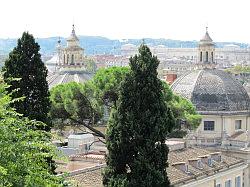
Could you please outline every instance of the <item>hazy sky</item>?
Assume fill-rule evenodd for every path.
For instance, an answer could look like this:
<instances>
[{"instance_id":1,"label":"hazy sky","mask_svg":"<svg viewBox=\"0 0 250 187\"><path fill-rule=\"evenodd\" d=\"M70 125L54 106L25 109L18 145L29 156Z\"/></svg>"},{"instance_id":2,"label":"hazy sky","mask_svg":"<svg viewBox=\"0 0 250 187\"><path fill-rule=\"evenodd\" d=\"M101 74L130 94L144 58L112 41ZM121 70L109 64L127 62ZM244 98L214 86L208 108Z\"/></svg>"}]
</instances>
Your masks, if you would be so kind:
<instances>
[{"instance_id":1,"label":"hazy sky","mask_svg":"<svg viewBox=\"0 0 250 187\"><path fill-rule=\"evenodd\" d=\"M67 37L71 31L71 26L74 21L77 35L82 35L105 36L113 39L136 38L143 38L147 37L156 38L167 38L185 40L199 40L204 33L207 24L210 35L214 41L229 41L246 42L250 43L250 0L0 0L0 38L5 38L20 37L23 31L28 31L36 37L41 37L60 36Z\"/></svg>"}]
</instances>

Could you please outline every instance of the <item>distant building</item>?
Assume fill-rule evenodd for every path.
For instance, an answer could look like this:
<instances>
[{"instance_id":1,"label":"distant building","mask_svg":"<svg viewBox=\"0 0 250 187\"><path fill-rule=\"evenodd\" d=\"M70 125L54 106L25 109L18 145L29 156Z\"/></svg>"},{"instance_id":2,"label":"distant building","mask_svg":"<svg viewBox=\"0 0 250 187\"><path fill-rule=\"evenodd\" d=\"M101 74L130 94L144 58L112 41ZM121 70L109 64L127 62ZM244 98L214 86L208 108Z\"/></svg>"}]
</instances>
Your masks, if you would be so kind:
<instances>
[{"instance_id":1,"label":"distant building","mask_svg":"<svg viewBox=\"0 0 250 187\"><path fill-rule=\"evenodd\" d=\"M173 73L167 73L165 76L165 80L170 86L177 78L177 74Z\"/></svg>"},{"instance_id":2,"label":"distant building","mask_svg":"<svg viewBox=\"0 0 250 187\"><path fill-rule=\"evenodd\" d=\"M129 65L129 58L125 57L126 56L114 55L95 55L90 58L93 59L97 66L97 69L103 68L114 67L125 67Z\"/></svg>"},{"instance_id":3,"label":"distant building","mask_svg":"<svg viewBox=\"0 0 250 187\"><path fill-rule=\"evenodd\" d=\"M84 49L80 47L79 40L75 33L75 31L74 24L72 30L70 37L68 38L67 39L67 46L64 48L60 46L60 41L58 47L59 59L58 64L59 68L61 67L80 66L78 67L84 66Z\"/></svg>"},{"instance_id":4,"label":"distant building","mask_svg":"<svg viewBox=\"0 0 250 187\"><path fill-rule=\"evenodd\" d=\"M84 62L86 58L84 56L84 49L80 47L79 40L75 33L75 29L74 24L72 30L70 37L67 40L67 45L65 48L61 46L61 42L59 39L57 47L57 52L51 59L46 62L45 63L49 71L47 79L49 85L49 89L59 84L61 84L71 82L78 82L82 83L90 79L93 75L93 74L86 71L85 64Z\"/></svg>"},{"instance_id":5,"label":"distant building","mask_svg":"<svg viewBox=\"0 0 250 187\"><path fill-rule=\"evenodd\" d=\"M122 56L130 57L131 56L135 55L137 53L138 47L132 44L125 44L121 46L121 52Z\"/></svg>"},{"instance_id":6,"label":"distant building","mask_svg":"<svg viewBox=\"0 0 250 187\"><path fill-rule=\"evenodd\" d=\"M216 64L214 60L215 53L214 44L207 31L205 35L200 41L198 50L199 54L199 69L187 73L177 79L171 86L173 92L191 101L195 107L198 113L202 115L202 121L195 134L194 137L198 137L204 141L210 141L210 143L218 144L222 143L224 136L228 136L237 140L241 140L245 141L244 136L240 136L250 128L250 99L246 91L242 85L229 74L223 71L215 69Z\"/></svg>"},{"instance_id":7,"label":"distant building","mask_svg":"<svg viewBox=\"0 0 250 187\"><path fill-rule=\"evenodd\" d=\"M240 46L233 44L230 44L226 45L222 48L214 48L214 53L215 55L213 56L214 60L220 68L226 68L236 64L243 64L250 65L250 47L246 48L241 48ZM175 58L193 62L194 63L200 62L199 61L199 53L197 52L198 48L170 48L166 46L162 45L159 45L155 46L150 46L151 52L155 55L157 55L158 59L162 62L166 61L166 60ZM126 44L121 47L121 54L128 57L133 55L137 53L138 48L139 47L132 44Z\"/></svg>"}]
</instances>

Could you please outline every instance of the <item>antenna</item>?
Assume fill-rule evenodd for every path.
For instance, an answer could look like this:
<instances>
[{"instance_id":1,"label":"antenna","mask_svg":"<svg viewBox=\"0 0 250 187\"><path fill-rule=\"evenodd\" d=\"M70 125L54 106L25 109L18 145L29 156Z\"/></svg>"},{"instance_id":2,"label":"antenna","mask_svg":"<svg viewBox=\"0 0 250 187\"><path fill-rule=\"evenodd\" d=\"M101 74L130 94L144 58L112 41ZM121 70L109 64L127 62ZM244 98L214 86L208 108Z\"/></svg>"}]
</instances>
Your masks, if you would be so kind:
<instances>
[{"instance_id":1,"label":"antenna","mask_svg":"<svg viewBox=\"0 0 250 187\"><path fill-rule=\"evenodd\" d=\"M55 71L57 67L57 64L60 68L61 64L61 40L60 35L57 42L58 43L57 46L57 53L58 57L57 60L58 58L58 63L56 63Z\"/></svg>"},{"instance_id":2,"label":"antenna","mask_svg":"<svg viewBox=\"0 0 250 187\"><path fill-rule=\"evenodd\" d=\"M206 22L206 32L208 32L208 22Z\"/></svg>"}]
</instances>

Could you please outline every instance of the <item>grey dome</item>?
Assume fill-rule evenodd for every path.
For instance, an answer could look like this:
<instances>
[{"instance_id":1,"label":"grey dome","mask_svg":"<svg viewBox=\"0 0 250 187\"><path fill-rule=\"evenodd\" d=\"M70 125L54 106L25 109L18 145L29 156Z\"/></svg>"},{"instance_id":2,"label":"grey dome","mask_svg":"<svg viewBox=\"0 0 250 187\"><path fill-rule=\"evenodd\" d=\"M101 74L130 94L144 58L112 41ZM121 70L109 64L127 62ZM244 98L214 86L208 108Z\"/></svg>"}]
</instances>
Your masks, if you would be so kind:
<instances>
[{"instance_id":1,"label":"grey dome","mask_svg":"<svg viewBox=\"0 0 250 187\"><path fill-rule=\"evenodd\" d=\"M63 71L61 72L49 72L47 77L47 81L50 89L55 86L59 84L63 84L71 82L74 82L83 83L89 80L93 77L93 74L82 71Z\"/></svg>"},{"instance_id":2,"label":"grey dome","mask_svg":"<svg viewBox=\"0 0 250 187\"><path fill-rule=\"evenodd\" d=\"M231 76L227 73L223 71L214 69L204 69L202 70L197 70L186 74L179 78L172 84L171 88L175 93L184 97L188 99L193 103L197 110L201 114L230 114L234 113L241 114L249 113L250 99L246 91L242 85Z\"/></svg>"}]
</instances>

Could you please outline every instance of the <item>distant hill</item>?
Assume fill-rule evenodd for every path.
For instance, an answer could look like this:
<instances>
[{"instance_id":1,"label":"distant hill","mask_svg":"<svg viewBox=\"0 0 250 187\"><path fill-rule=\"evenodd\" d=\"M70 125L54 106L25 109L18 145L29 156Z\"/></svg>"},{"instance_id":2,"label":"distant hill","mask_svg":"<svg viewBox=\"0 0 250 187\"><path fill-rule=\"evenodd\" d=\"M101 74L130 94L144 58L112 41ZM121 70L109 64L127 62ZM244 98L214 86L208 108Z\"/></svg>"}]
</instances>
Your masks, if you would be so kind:
<instances>
[{"instance_id":1,"label":"distant hill","mask_svg":"<svg viewBox=\"0 0 250 187\"><path fill-rule=\"evenodd\" d=\"M127 43L131 43L137 45L142 43L142 39L127 39L125 42L117 40L112 40L104 37L96 36L79 36L81 46L85 49L85 55L102 54L120 54L120 50L122 45ZM170 48L181 48L179 47L188 48L193 48L197 46L197 41L186 41L166 39L156 39L146 38L145 41L148 45L164 45ZM49 38L37 38L36 40L41 47L41 53L44 55L52 55L55 51L55 47L57 43L58 37L51 37ZM17 39L0 39L0 55L5 55L9 53L16 45ZM215 45L220 48L228 44L234 44L238 45L242 48L245 48L249 45L245 43L229 42L220 42ZM66 45L66 38L61 38L62 41L62 45Z\"/></svg>"}]
</instances>

